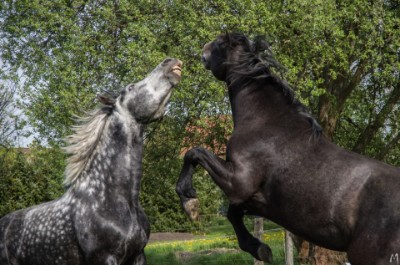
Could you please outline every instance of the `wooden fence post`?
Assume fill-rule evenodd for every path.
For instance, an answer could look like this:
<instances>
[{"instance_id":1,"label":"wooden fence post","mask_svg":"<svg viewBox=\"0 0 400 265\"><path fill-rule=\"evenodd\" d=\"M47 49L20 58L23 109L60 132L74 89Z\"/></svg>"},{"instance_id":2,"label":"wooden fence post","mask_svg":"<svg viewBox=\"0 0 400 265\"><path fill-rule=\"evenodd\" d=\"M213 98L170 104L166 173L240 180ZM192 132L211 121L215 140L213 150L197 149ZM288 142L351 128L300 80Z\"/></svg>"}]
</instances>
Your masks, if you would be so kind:
<instances>
[{"instance_id":1,"label":"wooden fence post","mask_svg":"<svg viewBox=\"0 0 400 265\"><path fill-rule=\"evenodd\" d=\"M258 239L262 240L263 232L264 234L263 225L263 218L259 217L256 217L254 220L254 237L258 238ZM254 259L254 265L262 265L265 263L262 261L260 261L256 259Z\"/></svg>"},{"instance_id":2,"label":"wooden fence post","mask_svg":"<svg viewBox=\"0 0 400 265\"><path fill-rule=\"evenodd\" d=\"M284 245L285 253L285 264L288 265L294 265L293 248L293 240L291 236L290 237L290 232L286 230L284 230L285 236L285 247Z\"/></svg>"}]
</instances>

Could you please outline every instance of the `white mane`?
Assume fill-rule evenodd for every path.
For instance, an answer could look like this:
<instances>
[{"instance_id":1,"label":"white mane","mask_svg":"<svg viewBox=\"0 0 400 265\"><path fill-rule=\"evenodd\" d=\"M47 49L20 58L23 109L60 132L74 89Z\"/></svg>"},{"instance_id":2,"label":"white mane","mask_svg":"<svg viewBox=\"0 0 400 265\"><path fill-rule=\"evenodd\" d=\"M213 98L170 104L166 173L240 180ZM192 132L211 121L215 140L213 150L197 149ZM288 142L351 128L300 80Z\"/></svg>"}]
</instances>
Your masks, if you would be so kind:
<instances>
[{"instance_id":1,"label":"white mane","mask_svg":"<svg viewBox=\"0 0 400 265\"><path fill-rule=\"evenodd\" d=\"M69 136L68 136L66 140L69 145L63 149L71 156L67 160L67 164L64 175L65 175L64 185L69 185L75 182L90 160L92 155L95 150L103 132L109 116L108 112L101 109L97 109L87 114L87 116L78 120L83 124L72 127L75 133Z\"/></svg>"}]
</instances>

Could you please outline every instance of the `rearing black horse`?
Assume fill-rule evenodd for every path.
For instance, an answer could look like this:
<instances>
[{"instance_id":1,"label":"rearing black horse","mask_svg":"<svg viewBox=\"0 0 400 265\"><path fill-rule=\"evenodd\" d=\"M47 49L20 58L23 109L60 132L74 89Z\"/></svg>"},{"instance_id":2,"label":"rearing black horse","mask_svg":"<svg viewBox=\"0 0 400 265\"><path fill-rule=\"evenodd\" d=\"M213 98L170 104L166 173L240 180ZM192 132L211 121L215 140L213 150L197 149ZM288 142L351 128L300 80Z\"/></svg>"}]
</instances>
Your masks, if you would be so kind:
<instances>
[{"instance_id":1,"label":"rearing black horse","mask_svg":"<svg viewBox=\"0 0 400 265\"><path fill-rule=\"evenodd\" d=\"M197 214L198 202L192 184L192 175L195 167L199 165L206 169L216 184L224 191L230 202L228 217L237 235L240 247L258 259L271 262L272 256L270 248L252 236L243 224L243 216L246 214L262 216L276 222L295 234L323 247L340 251L347 251L351 265L360 265L395 264L400 253L400 169L340 148L324 137L318 124L295 98L293 92L287 84L271 73L268 63L259 56L261 50L266 49L262 41L252 42L241 33L222 34L215 40L205 45L203 49L203 61L206 68L210 70L216 78L226 82L233 114L234 130L227 146L226 161L202 148L194 148L185 154L183 167L178 181L176 190L187 213L194 219Z\"/></svg>"}]
</instances>

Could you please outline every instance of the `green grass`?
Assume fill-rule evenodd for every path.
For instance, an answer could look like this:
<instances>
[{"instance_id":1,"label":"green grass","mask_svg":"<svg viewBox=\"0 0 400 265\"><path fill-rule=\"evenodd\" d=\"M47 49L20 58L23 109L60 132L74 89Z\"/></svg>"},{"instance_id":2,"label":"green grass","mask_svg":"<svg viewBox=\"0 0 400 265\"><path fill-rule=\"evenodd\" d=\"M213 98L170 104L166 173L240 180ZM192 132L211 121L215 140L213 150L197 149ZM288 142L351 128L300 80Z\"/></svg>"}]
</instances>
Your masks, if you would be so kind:
<instances>
[{"instance_id":1,"label":"green grass","mask_svg":"<svg viewBox=\"0 0 400 265\"><path fill-rule=\"evenodd\" d=\"M215 215L208 217L209 216L202 217L202 219L197 225L197 233L203 234L211 236L234 235L234 231L232 225L228 222L226 217L222 216L215 217ZM264 229L265 231L273 229L277 229L281 227L280 226L270 221L264 220ZM249 231L253 231L254 219L250 217L244 216L244 222L246 226Z\"/></svg>"},{"instance_id":2,"label":"green grass","mask_svg":"<svg viewBox=\"0 0 400 265\"><path fill-rule=\"evenodd\" d=\"M147 245L145 249L147 260L149 265L178 265L182 264L189 265L201 264L208 265L216 264L223 265L233 264L242 265L254 265L253 257L249 254L240 250L235 236L231 227L225 222L220 224L219 229L209 225L207 234L201 238L187 241L155 242ZM283 247L284 243L284 234L283 230L278 229L276 230L268 231L264 234L263 241L270 246L273 252L273 265L281 265L285 263ZM270 222L265 222L265 227L269 229L278 227ZM229 252L217 253L212 253L223 248ZM252 226L249 222L248 226Z\"/></svg>"}]
</instances>

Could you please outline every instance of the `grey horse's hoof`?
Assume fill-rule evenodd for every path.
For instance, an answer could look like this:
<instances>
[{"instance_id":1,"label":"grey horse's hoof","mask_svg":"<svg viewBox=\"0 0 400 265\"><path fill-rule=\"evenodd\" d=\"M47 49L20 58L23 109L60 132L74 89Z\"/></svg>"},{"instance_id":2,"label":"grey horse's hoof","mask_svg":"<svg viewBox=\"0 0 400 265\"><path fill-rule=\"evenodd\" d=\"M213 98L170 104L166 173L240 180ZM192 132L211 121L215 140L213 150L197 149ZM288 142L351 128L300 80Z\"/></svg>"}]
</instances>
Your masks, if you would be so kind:
<instances>
[{"instance_id":1,"label":"grey horse's hoof","mask_svg":"<svg viewBox=\"0 0 400 265\"><path fill-rule=\"evenodd\" d=\"M196 198L192 198L183 203L183 207L185 211L193 222L199 219L199 208L200 204L198 199Z\"/></svg>"},{"instance_id":2,"label":"grey horse's hoof","mask_svg":"<svg viewBox=\"0 0 400 265\"><path fill-rule=\"evenodd\" d=\"M272 263L272 250L267 245L263 244L261 244L258 249L257 251L258 257L259 255L260 260L268 263Z\"/></svg>"}]
</instances>

